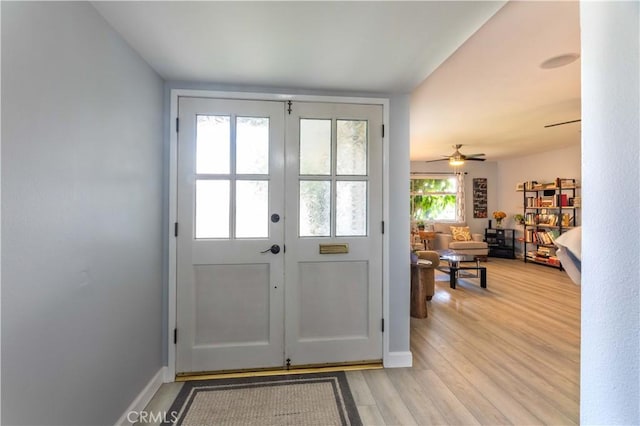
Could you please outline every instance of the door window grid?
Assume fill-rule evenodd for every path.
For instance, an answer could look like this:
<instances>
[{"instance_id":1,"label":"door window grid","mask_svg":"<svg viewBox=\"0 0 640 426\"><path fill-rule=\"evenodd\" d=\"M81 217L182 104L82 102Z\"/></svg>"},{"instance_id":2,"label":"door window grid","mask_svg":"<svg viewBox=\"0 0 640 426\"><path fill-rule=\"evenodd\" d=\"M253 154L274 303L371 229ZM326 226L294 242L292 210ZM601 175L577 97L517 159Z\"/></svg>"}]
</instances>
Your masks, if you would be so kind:
<instances>
[{"instance_id":1,"label":"door window grid","mask_svg":"<svg viewBox=\"0 0 640 426\"><path fill-rule=\"evenodd\" d=\"M367 120L325 119L311 119L301 118L300 122L299 171L298 194L299 204L299 237L323 237L368 236L368 124ZM315 166L322 162L323 167L309 167L315 161Z\"/></svg>"},{"instance_id":2,"label":"door window grid","mask_svg":"<svg viewBox=\"0 0 640 426\"><path fill-rule=\"evenodd\" d=\"M196 239L226 239L269 238L268 210L269 206L269 117L232 116L226 115L198 115L196 117L196 185L194 217Z\"/></svg>"}]
</instances>

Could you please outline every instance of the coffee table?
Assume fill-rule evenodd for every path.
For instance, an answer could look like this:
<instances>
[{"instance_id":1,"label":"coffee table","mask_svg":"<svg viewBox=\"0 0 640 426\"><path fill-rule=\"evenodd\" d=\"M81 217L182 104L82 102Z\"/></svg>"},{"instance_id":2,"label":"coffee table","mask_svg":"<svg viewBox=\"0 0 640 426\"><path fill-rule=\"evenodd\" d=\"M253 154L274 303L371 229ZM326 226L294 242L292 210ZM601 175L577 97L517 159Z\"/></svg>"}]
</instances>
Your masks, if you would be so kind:
<instances>
[{"instance_id":1,"label":"coffee table","mask_svg":"<svg viewBox=\"0 0 640 426\"><path fill-rule=\"evenodd\" d=\"M459 254L452 252L442 252L439 259L447 261L436 268L450 276L450 288L455 289L458 279L463 277L468 278L480 278L480 284L481 288L487 288L486 275L486 267L480 265L480 261L479 257L472 255ZM462 271L475 271L475 274L465 273Z\"/></svg>"}]
</instances>

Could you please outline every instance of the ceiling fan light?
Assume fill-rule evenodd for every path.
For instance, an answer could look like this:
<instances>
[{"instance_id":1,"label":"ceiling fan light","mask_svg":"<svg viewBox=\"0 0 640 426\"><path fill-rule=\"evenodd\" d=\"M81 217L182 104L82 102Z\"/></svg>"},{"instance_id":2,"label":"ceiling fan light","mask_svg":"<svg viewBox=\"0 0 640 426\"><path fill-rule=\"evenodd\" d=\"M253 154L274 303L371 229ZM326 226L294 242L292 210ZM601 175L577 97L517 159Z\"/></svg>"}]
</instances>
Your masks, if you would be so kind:
<instances>
[{"instance_id":1,"label":"ceiling fan light","mask_svg":"<svg viewBox=\"0 0 640 426\"><path fill-rule=\"evenodd\" d=\"M451 157L449 159L449 165L452 166L459 166L464 165L464 159L461 158Z\"/></svg>"}]
</instances>

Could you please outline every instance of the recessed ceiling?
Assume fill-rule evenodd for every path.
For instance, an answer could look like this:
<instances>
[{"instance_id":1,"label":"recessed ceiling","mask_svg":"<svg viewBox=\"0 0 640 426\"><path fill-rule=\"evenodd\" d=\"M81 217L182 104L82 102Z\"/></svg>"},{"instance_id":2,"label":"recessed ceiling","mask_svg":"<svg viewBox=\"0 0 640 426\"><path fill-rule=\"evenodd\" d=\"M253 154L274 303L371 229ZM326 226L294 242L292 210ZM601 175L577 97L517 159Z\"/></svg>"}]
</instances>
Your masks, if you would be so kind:
<instances>
[{"instance_id":1,"label":"recessed ceiling","mask_svg":"<svg viewBox=\"0 0 640 426\"><path fill-rule=\"evenodd\" d=\"M390 93L409 93L497 11L505 2L470 1L462 2L439 1L427 2L332 2L216 2L142 2L92 2L96 9L164 79L279 88L312 89Z\"/></svg>"}]
</instances>

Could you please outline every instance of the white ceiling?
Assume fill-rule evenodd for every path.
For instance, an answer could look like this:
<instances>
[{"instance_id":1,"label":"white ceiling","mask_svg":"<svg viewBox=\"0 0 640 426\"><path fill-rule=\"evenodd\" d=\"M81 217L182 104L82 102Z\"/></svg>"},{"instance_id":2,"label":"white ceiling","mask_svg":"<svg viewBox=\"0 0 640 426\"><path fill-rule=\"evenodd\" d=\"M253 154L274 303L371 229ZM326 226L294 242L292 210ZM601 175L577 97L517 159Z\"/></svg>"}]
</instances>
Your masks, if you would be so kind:
<instances>
[{"instance_id":1,"label":"white ceiling","mask_svg":"<svg viewBox=\"0 0 640 426\"><path fill-rule=\"evenodd\" d=\"M460 150L463 154L486 153L489 160L494 160L580 144L580 122L545 129L544 125L579 119L581 111L580 92L580 59L562 68L542 69L539 64L550 58L567 53L580 53L579 3L574 1L560 2L510 2L423 82L412 94L411 109L411 156L413 160L433 159L453 152L452 144L464 144Z\"/></svg>"},{"instance_id":2,"label":"white ceiling","mask_svg":"<svg viewBox=\"0 0 640 426\"><path fill-rule=\"evenodd\" d=\"M91 2L98 11L165 80L172 80L293 89L383 93L413 93L411 109L411 159L427 159L450 153L452 143L463 143L462 153L486 152L491 160L552 143L558 147L576 142L575 125L562 126L542 137L536 130L539 124L578 118L580 109L579 61L567 67L541 71L537 65L549 57L568 52L579 52L578 5L573 2L511 2L501 9L505 2L472 1L296 2L194 2L168 1L114 2Z\"/></svg>"}]
</instances>

